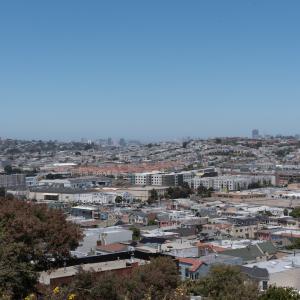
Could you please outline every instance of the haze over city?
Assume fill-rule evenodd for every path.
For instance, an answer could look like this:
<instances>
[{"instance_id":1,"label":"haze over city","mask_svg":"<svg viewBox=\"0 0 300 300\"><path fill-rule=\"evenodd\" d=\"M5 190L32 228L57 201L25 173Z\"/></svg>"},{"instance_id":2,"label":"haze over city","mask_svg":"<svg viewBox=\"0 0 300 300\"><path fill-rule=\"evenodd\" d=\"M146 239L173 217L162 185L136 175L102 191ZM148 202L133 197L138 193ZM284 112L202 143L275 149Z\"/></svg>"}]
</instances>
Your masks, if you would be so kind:
<instances>
[{"instance_id":1,"label":"haze over city","mask_svg":"<svg viewBox=\"0 0 300 300\"><path fill-rule=\"evenodd\" d=\"M252 128L260 128L262 133L275 134L297 134L299 125L300 93L299 79L300 75L300 30L300 1L187 1L171 1L89 1L85 4L81 1L30 1L22 2L8 1L0 3L0 100L1 104L0 137L67 140L85 138L121 137L145 140L161 140L185 137L240 136L249 136Z\"/></svg>"}]
</instances>

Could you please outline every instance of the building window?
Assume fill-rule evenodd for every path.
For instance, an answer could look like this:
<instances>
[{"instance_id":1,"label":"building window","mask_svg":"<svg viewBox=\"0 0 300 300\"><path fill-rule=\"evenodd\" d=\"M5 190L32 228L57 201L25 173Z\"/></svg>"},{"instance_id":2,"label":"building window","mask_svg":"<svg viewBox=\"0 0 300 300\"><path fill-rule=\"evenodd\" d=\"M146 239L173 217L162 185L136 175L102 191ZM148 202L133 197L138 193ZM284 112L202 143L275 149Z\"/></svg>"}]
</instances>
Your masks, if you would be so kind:
<instances>
[{"instance_id":1,"label":"building window","mask_svg":"<svg viewBox=\"0 0 300 300\"><path fill-rule=\"evenodd\" d=\"M189 272L187 268L185 270L185 277L188 278L189 278Z\"/></svg>"},{"instance_id":2,"label":"building window","mask_svg":"<svg viewBox=\"0 0 300 300\"><path fill-rule=\"evenodd\" d=\"M268 286L268 282L267 281L263 281L262 284L262 288L263 290L267 290Z\"/></svg>"}]
</instances>

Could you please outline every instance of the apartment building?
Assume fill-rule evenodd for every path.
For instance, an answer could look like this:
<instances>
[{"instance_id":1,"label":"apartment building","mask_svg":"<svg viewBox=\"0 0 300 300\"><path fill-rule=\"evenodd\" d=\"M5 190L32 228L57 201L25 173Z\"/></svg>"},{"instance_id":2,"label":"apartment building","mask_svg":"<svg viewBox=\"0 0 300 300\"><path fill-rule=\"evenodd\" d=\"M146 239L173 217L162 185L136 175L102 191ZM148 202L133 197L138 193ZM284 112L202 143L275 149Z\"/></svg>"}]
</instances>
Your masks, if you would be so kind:
<instances>
[{"instance_id":1,"label":"apartment building","mask_svg":"<svg viewBox=\"0 0 300 300\"><path fill-rule=\"evenodd\" d=\"M201 185L208 189L208 188L212 188L216 191L232 191L243 190L248 189L250 185L254 183L258 183L262 185L267 183L270 184L272 183L272 176L250 176L230 175L223 175L225 176L209 177L201 177L197 176L193 178L193 185L196 190L200 185Z\"/></svg>"},{"instance_id":2,"label":"apartment building","mask_svg":"<svg viewBox=\"0 0 300 300\"><path fill-rule=\"evenodd\" d=\"M135 173L133 176L134 180L133 181L135 185L151 185L152 177L153 173Z\"/></svg>"},{"instance_id":3,"label":"apartment building","mask_svg":"<svg viewBox=\"0 0 300 300\"><path fill-rule=\"evenodd\" d=\"M202 185L204 187L208 189L210 188L214 188L214 179L210 177L206 177L202 178L202 177L197 176L193 178L193 185L194 189L196 189L200 186Z\"/></svg>"},{"instance_id":4,"label":"apartment building","mask_svg":"<svg viewBox=\"0 0 300 300\"><path fill-rule=\"evenodd\" d=\"M187 172L183 172L175 173L177 172L168 173L158 172L136 173L133 176L133 182L135 185L156 186L179 186L186 182L191 185L192 179L196 173L195 171L185 171Z\"/></svg>"}]
</instances>

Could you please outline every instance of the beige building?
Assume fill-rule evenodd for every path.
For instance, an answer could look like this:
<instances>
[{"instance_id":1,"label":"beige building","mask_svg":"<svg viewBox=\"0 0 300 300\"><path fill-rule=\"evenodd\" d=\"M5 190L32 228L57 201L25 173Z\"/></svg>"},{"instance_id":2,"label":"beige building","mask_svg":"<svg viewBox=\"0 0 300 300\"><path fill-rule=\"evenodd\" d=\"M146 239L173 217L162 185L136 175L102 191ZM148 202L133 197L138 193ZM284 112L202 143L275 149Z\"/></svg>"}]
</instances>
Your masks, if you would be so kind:
<instances>
[{"instance_id":1,"label":"beige building","mask_svg":"<svg viewBox=\"0 0 300 300\"><path fill-rule=\"evenodd\" d=\"M158 197L164 197L168 187L160 186L145 186L143 187L130 187L125 189L121 189L117 191L120 192L126 192L130 194L131 194L134 199L140 200L143 202L147 201L151 195L151 192L153 189L157 191Z\"/></svg>"}]
</instances>

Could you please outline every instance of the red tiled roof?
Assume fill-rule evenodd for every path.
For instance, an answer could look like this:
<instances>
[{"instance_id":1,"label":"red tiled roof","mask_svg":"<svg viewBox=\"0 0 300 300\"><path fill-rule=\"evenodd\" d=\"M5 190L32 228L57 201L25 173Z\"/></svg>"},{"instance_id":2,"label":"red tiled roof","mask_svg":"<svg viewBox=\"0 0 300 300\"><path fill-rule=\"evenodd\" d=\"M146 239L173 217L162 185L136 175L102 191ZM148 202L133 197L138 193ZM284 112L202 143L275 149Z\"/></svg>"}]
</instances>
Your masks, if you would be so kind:
<instances>
[{"instance_id":1,"label":"red tiled roof","mask_svg":"<svg viewBox=\"0 0 300 300\"><path fill-rule=\"evenodd\" d=\"M188 258L178 258L178 260L181 264L182 263L191 265L190 270L192 272L194 272L201 267L202 264L204 264L204 262L198 259Z\"/></svg>"},{"instance_id":2,"label":"red tiled roof","mask_svg":"<svg viewBox=\"0 0 300 300\"><path fill-rule=\"evenodd\" d=\"M203 249L208 248L215 251L216 252L222 252L226 250L227 249L219 246L218 246L207 243L202 243L200 242L196 245L201 249Z\"/></svg>"}]
</instances>

